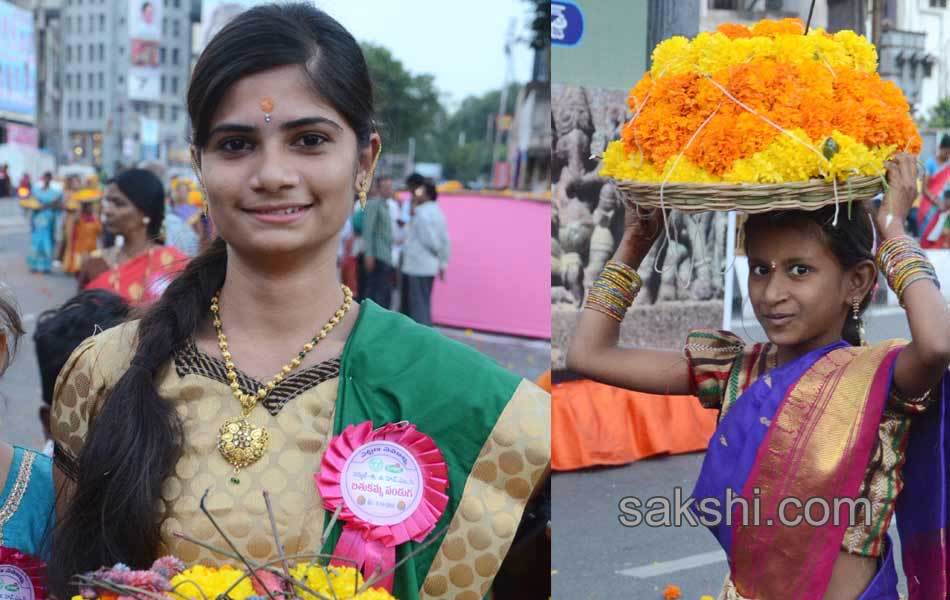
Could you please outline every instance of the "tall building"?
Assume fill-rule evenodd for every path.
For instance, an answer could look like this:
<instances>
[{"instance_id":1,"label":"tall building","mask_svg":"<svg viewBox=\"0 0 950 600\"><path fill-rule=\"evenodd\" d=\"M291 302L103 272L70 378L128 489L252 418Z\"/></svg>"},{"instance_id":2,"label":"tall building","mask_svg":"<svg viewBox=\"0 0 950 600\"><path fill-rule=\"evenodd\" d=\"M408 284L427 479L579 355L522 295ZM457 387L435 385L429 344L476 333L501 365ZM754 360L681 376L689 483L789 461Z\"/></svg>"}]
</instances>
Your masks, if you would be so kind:
<instances>
[{"instance_id":1,"label":"tall building","mask_svg":"<svg viewBox=\"0 0 950 600\"><path fill-rule=\"evenodd\" d=\"M925 119L940 101L950 96L950 7L947 0L885 0L885 13L889 18L883 25L883 34L881 54L881 68L882 74L888 69L892 78L899 84L911 102L917 116Z\"/></svg>"},{"instance_id":2,"label":"tall building","mask_svg":"<svg viewBox=\"0 0 950 600\"><path fill-rule=\"evenodd\" d=\"M112 173L119 164L125 166L152 159L167 161L170 156L180 156L186 144L187 120L185 106L185 94L190 73L192 24L198 18L190 0L64 0L62 25L63 35L63 99L61 115L65 160L72 162L101 166Z\"/></svg>"},{"instance_id":3,"label":"tall building","mask_svg":"<svg viewBox=\"0 0 950 600\"><path fill-rule=\"evenodd\" d=\"M39 147L55 153L61 152L64 145L61 126L62 94L63 76L62 78L63 58L62 7L65 0L37 0L34 11L36 29L37 59L37 89L36 93L38 142Z\"/></svg>"},{"instance_id":4,"label":"tall building","mask_svg":"<svg viewBox=\"0 0 950 600\"><path fill-rule=\"evenodd\" d=\"M26 0L11 2L0 0L0 45L0 120L0 145L10 144L34 149L38 146L36 124L37 118L37 48L36 27L30 3Z\"/></svg>"}]
</instances>

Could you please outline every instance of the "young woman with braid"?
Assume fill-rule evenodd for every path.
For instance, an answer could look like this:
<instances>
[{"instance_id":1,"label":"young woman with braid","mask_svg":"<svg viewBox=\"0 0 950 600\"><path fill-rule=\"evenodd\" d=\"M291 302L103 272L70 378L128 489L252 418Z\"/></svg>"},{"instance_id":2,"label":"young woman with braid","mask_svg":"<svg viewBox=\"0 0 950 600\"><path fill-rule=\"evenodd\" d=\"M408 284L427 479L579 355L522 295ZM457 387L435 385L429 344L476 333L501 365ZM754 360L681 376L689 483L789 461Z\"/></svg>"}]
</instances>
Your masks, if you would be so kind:
<instances>
[{"instance_id":1,"label":"young woman with braid","mask_svg":"<svg viewBox=\"0 0 950 600\"><path fill-rule=\"evenodd\" d=\"M932 265L902 228L917 193L915 157L902 153L886 165L889 189L873 223L864 206L751 215L745 226L750 301L769 343L749 345L729 331L691 331L683 353L617 346L619 324L641 285L636 269L663 229L656 212L641 219L631 210L626 233L615 255L590 292L567 357L569 368L609 384L645 392L697 395L703 406L720 410L719 426L711 439L693 495L695 516L703 516L728 556L730 571L721 596L727 599L788 600L792 589L796 600L897 599L897 580L887 529L896 507L910 598L944 598L947 594L948 553L945 540L947 465L943 403L950 352L950 317ZM871 299L879 268L905 308L913 339L862 346L859 318ZM814 520L794 524L806 500L824 499L835 512L835 498L865 499L849 523L847 505L840 508L843 520L820 525L821 510L809 514ZM759 522L742 521L738 507L731 522L714 523L730 496L761 502ZM798 498L800 505L781 504L785 498Z\"/></svg>"},{"instance_id":2,"label":"young woman with braid","mask_svg":"<svg viewBox=\"0 0 950 600\"><path fill-rule=\"evenodd\" d=\"M361 50L351 35L329 16L307 4L258 5L238 16L214 37L197 61L187 96L197 174L204 186L209 214L220 237L189 265L142 318L89 339L72 355L57 383L52 424L60 480L65 487L53 540L50 580L60 597L70 597L69 576L119 561L142 567L167 552L186 560L215 566L227 560L173 535L177 530L222 547L225 543L199 509L199 498L210 488L206 506L241 551L257 562L278 559L261 491L271 492L278 533L287 555L314 552L330 519L314 480L327 447L347 426L370 422L373 428L413 426L436 443L446 463L446 507L428 537L395 546L397 560L434 538L434 542L396 569L393 593L402 600L452 593L484 596L509 546L525 505L549 465L549 397L537 387L504 370L485 357L369 302L357 305L335 274L338 236L356 197L368 191L381 141L374 128L372 86ZM343 524L335 522L323 551L336 549Z\"/></svg>"}]
</instances>

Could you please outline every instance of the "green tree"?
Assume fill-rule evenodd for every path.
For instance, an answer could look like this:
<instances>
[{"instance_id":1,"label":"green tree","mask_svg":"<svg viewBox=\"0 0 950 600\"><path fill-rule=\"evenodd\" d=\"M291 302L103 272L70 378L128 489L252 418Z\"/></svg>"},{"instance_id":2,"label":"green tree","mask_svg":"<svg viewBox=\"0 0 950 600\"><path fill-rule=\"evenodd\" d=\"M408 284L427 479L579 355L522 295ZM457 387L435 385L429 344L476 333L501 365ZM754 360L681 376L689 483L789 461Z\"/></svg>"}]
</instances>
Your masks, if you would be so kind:
<instances>
[{"instance_id":1,"label":"green tree","mask_svg":"<svg viewBox=\"0 0 950 600\"><path fill-rule=\"evenodd\" d=\"M440 131L439 140L435 148L438 157L426 159L442 163L444 178L468 181L491 175L492 143L494 139L493 121L498 112L501 99L501 90L495 90L479 96L471 96L463 100L456 111L449 115ZM506 114L513 115L521 85L513 83L509 88L505 108Z\"/></svg>"},{"instance_id":2,"label":"green tree","mask_svg":"<svg viewBox=\"0 0 950 600\"><path fill-rule=\"evenodd\" d=\"M361 44L374 85L374 95L378 125L388 149L401 153L406 151L409 138L414 137L419 140L445 120L445 111L440 102L433 76L428 74L414 75L408 72L400 61L394 57L387 48L371 44Z\"/></svg>"},{"instance_id":3,"label":"green tree","mask_svg":"<svg viewBox=\"0 0 950 600\"><path fill-rule=\"evenodd\" d=\"M928 122L928 126L936 128L950 128L950 97L945 97L940 100L936 106L932 110Z\"/></svg>"}]
</instances>

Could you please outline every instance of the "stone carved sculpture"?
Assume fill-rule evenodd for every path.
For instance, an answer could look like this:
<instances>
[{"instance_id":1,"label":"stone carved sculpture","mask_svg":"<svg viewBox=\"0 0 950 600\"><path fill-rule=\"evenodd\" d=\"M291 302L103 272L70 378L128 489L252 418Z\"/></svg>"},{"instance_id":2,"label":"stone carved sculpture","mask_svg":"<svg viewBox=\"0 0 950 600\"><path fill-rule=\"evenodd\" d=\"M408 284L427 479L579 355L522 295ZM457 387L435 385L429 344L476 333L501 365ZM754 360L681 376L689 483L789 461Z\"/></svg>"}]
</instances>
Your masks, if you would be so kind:
<instances>
[{"instance_id":1,"label":"stone carved sculpture","mask_svg":"<svg viewBox=\"0 0 950 600\"><path fill-rule=\"evenodd\" d=\"M552 303L582 304L585 294L615 250L623 233L624 207L615 185L599 176L600 162L598 158L610 141L619 138L623 125L631 116L626 104L626 91L590 90L576 86L554 85L553 89L552 112L553 145L552 174ZM636 302L649 304L681 300L709 300L721 298L727 221L724 213L712 213L690 216L673 211L668 216L669 239L656 245L639 269L645 285Z\"/></svg>"}]
</instances>

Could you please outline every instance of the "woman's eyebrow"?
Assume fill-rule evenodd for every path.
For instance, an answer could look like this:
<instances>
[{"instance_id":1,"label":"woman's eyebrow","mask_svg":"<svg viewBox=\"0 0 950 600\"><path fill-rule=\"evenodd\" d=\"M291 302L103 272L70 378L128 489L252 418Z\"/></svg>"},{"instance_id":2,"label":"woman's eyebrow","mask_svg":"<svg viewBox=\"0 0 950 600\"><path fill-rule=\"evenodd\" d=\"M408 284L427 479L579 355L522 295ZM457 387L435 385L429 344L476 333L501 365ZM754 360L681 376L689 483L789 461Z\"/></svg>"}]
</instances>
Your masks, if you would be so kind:
<instances>
[{"instance_id":1,"label":"woman's eyebrow","mask_svg":"<svg viewBox=\"0 0 950 600\"><path fill-rule=\"evenodd\" d=\"M325 124L332 127L339 131L343 131L343 127L331 119L324 117L315 116L313 117L305 117L285 122L280 125L280 130L290 130L305 126ZM259 127L237 123L223 123L213 127L209 133L209 138L220 132L243 133L254 133L258 131Z\"/></svg>"}]
</instances>

